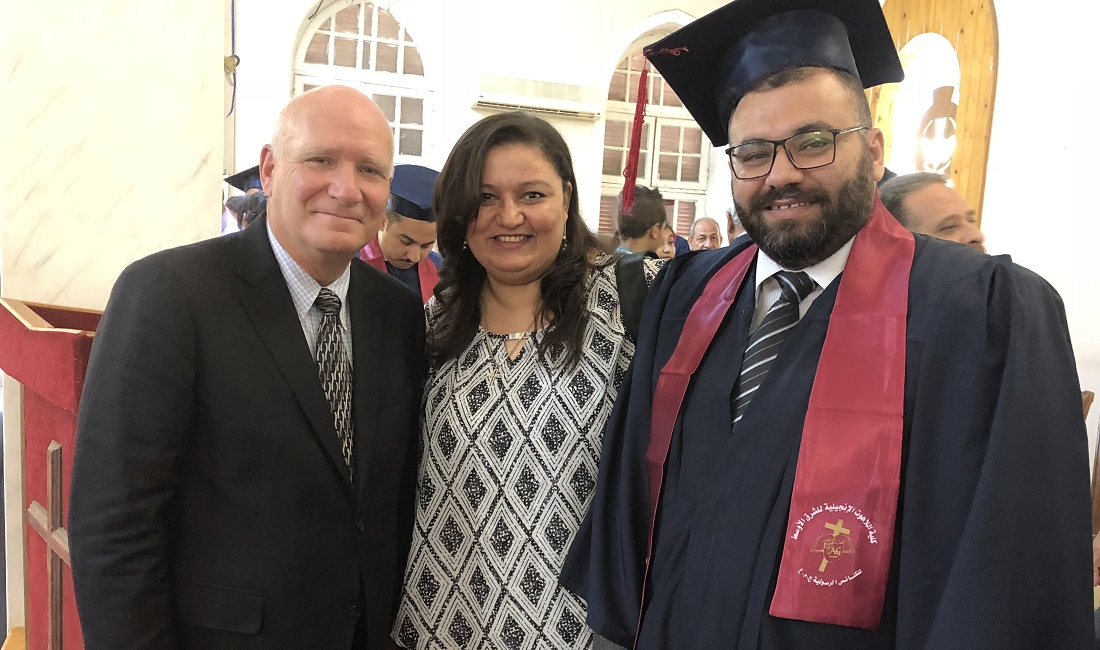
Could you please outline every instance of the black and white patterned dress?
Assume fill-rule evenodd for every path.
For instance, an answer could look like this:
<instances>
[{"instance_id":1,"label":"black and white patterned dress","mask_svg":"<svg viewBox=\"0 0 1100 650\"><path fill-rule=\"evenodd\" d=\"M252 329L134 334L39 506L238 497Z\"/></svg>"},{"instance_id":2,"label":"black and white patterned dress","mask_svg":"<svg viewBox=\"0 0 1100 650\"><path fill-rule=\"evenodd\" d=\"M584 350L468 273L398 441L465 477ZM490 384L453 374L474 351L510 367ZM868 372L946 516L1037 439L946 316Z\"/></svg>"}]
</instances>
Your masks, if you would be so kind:
<instances>
[{"instance_id":1,"label":"black and white patterned dress","mask_svg":"<svg viewBox=\"0 0 1100 650\"><path fill-rule=\"evenodd\" d=\"M570 370L560 349L540 361L535 345L544 331L529 336L516 360L508 359L503 337L480 329L463 354L431 373L425 392L422 453L418 476L418 507L404 590L393 636L409 649L578 649L591 647L591 632L585 624L585 603L559 586L557 579L569 545L587 509L596 479L604 426L635 349L621 321L614 263L593 272L589 279L583 358ZM646 265L646 278L651 282L659 267L656 259ZM426 307L430 329L436 305L434 298Z\"/></svg>"}]
</instances>

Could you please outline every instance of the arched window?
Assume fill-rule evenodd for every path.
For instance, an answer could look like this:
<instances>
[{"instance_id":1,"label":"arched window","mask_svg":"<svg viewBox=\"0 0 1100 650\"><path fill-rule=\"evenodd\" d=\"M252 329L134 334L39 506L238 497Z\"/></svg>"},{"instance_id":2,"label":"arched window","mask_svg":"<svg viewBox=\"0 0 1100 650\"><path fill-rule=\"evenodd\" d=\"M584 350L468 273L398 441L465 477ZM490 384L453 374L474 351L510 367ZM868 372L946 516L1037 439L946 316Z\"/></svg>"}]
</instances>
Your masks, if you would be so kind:
<instances>
[{"instance_id":1,"label":"arched window","mask_svg":"<svg viewBox=\"0 0 1100 650\"><path fill-rule=\"evenodd\" d=\"M650 66L648 78L648 105L642 131L637 184L659 189L663 196L670 223L678 234L686 238L694 218L704 214L710 147L702 132L671 88L663 80L659 72ZM636 104L639 80L644 60L641 48L667 34L651 33L634 43L617 65L608 88L604 137L599 232L614 232L619 193L624 185L623 172L625 167Z\"/></svg>"},{"instance_id":2,"label":"arched window","mask_svg":"<svg viewBox=\"0 0 1100 650\"><path fill-rule=\"evenodd\" d=\"M295 95L322 85L339 84L355 87L372 97L385 114L393 132L396 162L417 162L424 154L425 118L430 97L420 52L408 31L390 13L370 3L345 4L339 2L322 11L307 27L296 56L295 77Z\"/></svg>"}]
</instances>

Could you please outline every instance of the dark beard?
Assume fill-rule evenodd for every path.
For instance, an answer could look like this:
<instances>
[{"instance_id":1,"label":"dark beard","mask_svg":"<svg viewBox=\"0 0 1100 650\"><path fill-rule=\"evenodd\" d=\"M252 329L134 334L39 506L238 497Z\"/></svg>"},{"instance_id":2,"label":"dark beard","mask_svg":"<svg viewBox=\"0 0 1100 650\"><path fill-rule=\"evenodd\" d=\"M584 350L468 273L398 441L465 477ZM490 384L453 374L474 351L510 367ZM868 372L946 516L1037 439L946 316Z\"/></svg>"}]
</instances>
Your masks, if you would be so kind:
<instances>
[{"instance_id":1,"label":"dark beard","mask_svg":"<svg viewBox=\"0 0 1100 650\"><path fill-rule=\"evenodd\" d=\"M854 177L843 185L834 200L825 190L818 188L808 189L795 185L772 189L758 196L745 207L735 201L737 213L746 231L765 254L785 268L793 270L800 270L820 263L835 253L867 223L873 209L875 186L870 155L865 153ZM762 217L767 205L779 199L786 199L818 203L821 213L819 219L809 224L783 221L769 226Z\"/></svg>"}]
</instances>

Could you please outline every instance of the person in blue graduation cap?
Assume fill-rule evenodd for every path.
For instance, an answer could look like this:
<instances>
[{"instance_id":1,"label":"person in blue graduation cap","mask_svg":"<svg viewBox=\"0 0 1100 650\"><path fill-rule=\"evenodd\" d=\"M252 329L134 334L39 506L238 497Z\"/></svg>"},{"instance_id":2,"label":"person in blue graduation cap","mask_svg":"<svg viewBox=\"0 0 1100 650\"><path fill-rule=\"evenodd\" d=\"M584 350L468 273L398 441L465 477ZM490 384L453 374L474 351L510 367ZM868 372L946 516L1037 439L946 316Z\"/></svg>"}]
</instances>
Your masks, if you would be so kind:
<instances>
[{"instance_id":1,"label":"person in blue graduation cap","mask_svg":"<svg viewBox=\"0 0 1100 650\"><path fill-rule=\"evenodd\" d=\"M262 191L262 184L260 178L259 165L257 165L228 176L224 180L226 183L249 196L257 192Z\"/></svg>"},{"instance_id":2,"label":"person in blue graduation cap","mask_svg":"<svg viewBox=\"0 0 1100 650\"><path fill-rule=\"evenodd\" d=\"M389 201L386 214L386 223L379 235L362 249L359 257L376 268L394 276L419 295L425 303L430 299L439 280L439 268L443 259L433 250L438 232L432 207L432 196L438 172L423 166L407 164L396 166L391 184Z\"/></svg>"},{"instance_id":3,"label":"person in blue graduation cap","mask_svg":"<svg viewBox=\"0 0 1100 650\"><path fill-rule=\"evenodd\" d=\"M704 648L1082 648L1091 643L1090 526L1087 443L1075 365L1062 301L1048 282L1009 260L905 231L882 206L875 189L883 170L883 134L873 127L864 88L903 78L898 55L877 0L736 0L650 46L645 52L714 144L727 147L736 212L750 236L720 251L674 258L648 294L632 367L608 423L594 500L571 546L559 582L586 601L588 625L615 643L640 650Z\"/></svg>"}]
</instances>

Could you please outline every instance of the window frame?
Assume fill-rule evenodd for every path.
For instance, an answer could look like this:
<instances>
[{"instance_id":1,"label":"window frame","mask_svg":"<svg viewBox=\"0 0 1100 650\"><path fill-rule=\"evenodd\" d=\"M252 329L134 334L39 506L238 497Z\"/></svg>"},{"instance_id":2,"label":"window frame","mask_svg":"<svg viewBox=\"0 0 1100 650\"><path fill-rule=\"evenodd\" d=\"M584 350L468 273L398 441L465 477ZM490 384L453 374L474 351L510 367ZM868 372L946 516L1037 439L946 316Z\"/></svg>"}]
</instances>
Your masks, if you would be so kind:
<instances>
[{"instance_id":1,"label":"window frame","mask_svg":"<svg viewBox=\"0 0 1100 650\"><path fill-rule=\"evenodd\" d=\"M422 49L395 14L372 2L359 1L352 3L335 3L324 9L308 24L297 44L292 85L292 96L298 96L309 86L343 85L357 89L369 96L384 95L398 97L394 120L389 122L393 136L395 164L421 164L428 158L431 147L427 136L434 120L434 95ZM379 42L399 45L397 67L401 71L407 47L415 47L420 56L423 75L339 66L334 64L306 63L305 58L314 37L319 32L325 32L331 35L357 39L356 60L357 66L362 64L362 47L371 42L371 65L376 61L376 47ZM359 9L359 32L367 32L363 21L365 8L371 7L371 33L338 33L331 29L335 15L352 7ZM421 124L401 125L401 101L405 99L420 99L422 103ZM401 134L403 130L420 132L420 151L418 155L401 153ZM397 39L377 37L377 16L383 13L388 15L398 27ZM329 48L334 47L330 38Z\"/></svg>"}]
</instances>

